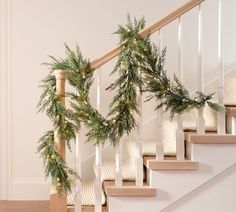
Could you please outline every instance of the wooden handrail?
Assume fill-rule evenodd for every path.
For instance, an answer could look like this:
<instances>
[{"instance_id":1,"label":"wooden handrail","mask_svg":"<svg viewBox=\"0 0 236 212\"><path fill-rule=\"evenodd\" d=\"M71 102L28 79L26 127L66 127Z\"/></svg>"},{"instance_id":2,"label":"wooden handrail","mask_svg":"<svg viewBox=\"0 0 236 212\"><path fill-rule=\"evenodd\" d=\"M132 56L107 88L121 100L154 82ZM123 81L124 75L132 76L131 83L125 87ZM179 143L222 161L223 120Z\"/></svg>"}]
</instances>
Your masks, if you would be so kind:
<instances>
[{"instance_id":1,"label":"wooden handrail","mask_svg":"<svg viewBox=\"0 0 236 212\"><path fill-rule=\"evenodd\" d=\"M190 0L190 1L180 7L172 12L171 13L160 20L156 22L150 26L142 30L139 34L143 37L145 37L157 31L171 22L175 20L180 16L184 14L190 10L204 1L206 0ZM100 67L115 57L120 53L120 46L118 46L113 49L101 57L92 61L91 64L92 68L95 69L99 68Z\"/></svg>"}]
</instances>

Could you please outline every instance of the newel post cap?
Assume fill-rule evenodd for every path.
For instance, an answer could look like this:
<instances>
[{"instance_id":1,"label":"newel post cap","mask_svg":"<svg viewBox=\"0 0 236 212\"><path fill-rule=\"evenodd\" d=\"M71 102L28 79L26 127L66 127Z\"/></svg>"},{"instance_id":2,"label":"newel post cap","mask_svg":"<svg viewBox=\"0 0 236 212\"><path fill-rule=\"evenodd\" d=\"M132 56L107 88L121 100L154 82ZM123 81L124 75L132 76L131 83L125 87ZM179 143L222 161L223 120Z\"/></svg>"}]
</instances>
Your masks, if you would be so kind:
<instances>
[{"instance_id":1,"label":"newel post cap","mask_svg":"<svg viewBox=\"0 0 236 212\"><path fill-rule=\"evenodd\" d=\"M56 70L55 69L54 74L57 80L65 80L67 76L67 72L64 70Z\"/></svg>"}]
</instances>

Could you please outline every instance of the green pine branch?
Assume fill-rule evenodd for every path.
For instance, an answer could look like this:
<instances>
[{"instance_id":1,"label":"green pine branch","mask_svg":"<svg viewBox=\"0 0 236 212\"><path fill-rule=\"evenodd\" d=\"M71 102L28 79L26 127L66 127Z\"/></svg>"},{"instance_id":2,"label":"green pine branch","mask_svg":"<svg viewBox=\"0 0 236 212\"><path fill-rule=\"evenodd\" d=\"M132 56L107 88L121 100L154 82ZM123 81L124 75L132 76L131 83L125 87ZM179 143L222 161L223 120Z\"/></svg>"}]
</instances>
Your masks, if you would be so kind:
<instances>
[{"instance_id":1,"label":"green pine branch","mask_svg":"<svg viewBox=\"0 0 236 212\"><path fill-rule=\"evenodd\" d=\"M147 101L150 101L151 99L155 99L157 103L156 109L163 107L165 111L170 111L171 120L175 114L183 113L189 111L193 109L198 109L205 106L206 104L211 108L216 111L223 109L217 104L212 102L213 94L205 94L201 92L196 92L195 97L192 99L189 92L174 74L174 81L168 77L164 69L165 61L166 49L159 52L156 46L152 45L150 41L147 41L147 47L149 54L145 56L146 64L142 67L144 72L145 78L145 82L144 91L152 94L148 95Z\"/></svg>"}]
</instances>

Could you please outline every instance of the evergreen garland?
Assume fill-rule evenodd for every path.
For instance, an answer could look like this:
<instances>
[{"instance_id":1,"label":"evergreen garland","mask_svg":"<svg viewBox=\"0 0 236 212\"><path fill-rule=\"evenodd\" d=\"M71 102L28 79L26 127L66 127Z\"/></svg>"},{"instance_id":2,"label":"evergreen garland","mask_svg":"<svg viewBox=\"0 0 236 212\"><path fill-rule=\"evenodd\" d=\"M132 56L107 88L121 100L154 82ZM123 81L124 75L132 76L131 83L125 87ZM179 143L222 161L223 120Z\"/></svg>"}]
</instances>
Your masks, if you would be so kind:
<instances>
[{"instance_id":1,"label":"evergreen garland","mask_svg":"<svg viewBox=\"0 0 236 212\"><path fill-rule=\"evenodd\" d=\"M82 75L77 72L84 69L78 68L70 69L71 73L68 80L70 84L76 88L76 94L70 94L73 101L72 106L79 119L84 122L89 131L87 134L88 138L88 141L92 141L96 143L100 143L104 144L106 140L110 141L112 145L115 145L124 134L129 134L136 126L134 114L138 113L137 96L137 87L141 89L142 83L140 69L140 64L143 58L140 51L140 45L143 45L143 40L138 35L139 31L144 28L144 19L138 21L134 19L134 25L128 16L128 21L126 26L120 26L116 33L120 35L120 43L122 50L118 57L118 59L114 69L110 74L119 73L119 78L106 89L110 91L115 90L116 94L112 100L110 107L111 109L107 116L108 117L103 117L97 110L92 107L88 97L90 87L92 83L92 76L93 70L89 71L84 71ZM78 53L78 47L76 54L71 50L67 48L69 56L66 60L71 62L73 67L77 66L74 64L79 64L80 59L76 56ZM85 83L89 80L89 84ZM88 62L87 66L89 66Z\"/></svg>"},{"instance_id":2,"label":"evergreen garland","mask_svg":"<svg viewBox=\"0 0 236 212\"><path fill-rule=\"evenodd\" d=\"M43 92L41 96L38 104L39 112L46 112L47 116L51 119L53 125L53 129L45 133L39 140L38 152L40 152L43 159L45 169L45 173L46 177L50 176L52 180L52 186L59 191L66 190L70 191L72 182L69 175L73 175L78 177L76 173L66 165L65 161L59 156L56 150L54 143L54 132L57 131L61 138L61 142L66 144L70 150L70 140L75 138L75 133L79 128L80 124L77 116L70 109L66 109L64 104L60 101L60 97L56 93L56 79L51 70L49 74L41 83L41 87L43 88ZM59 63L58 61L54 60L54 64Z\"/></svg>"},{"instance_id":3,"label":"evergreen garland","mask_svg":"<svg viewBox=\"0 0 236 212\"><path fill-rule=\"evenodd\" d=\"M144 40L138 36L138 32L144 28L144 18L140 21L135 20L134 25L128 16L128 22L126 26L120 26L116 33L120 35L120 43L122 50L118 57L117 63L111 74L118 73L120 77L106 89L109 90L115 90L116 94L110 105L111 109L107 117L103 117L97 110L93 108L89 100L89 91L93 81L93 70L90 65L89 61L83 58L77 45L75 52L66 45L66 58L57 59L51 56L52 62L45 64L49 66L50 71L48 76L42 82L43 91L38 106L40 112L46 112L47 116L51 119L54 128L41 137L38 149L44 161L45 171L45 175L51 177L53 186L59 191L65 190L70 192L72 182L69 175L74 175L78 177L76 173L68 167L65 162L57 153L54 144L54 136L53 132L57 132L62 139L62 143L66 143L70 149L70 140L75 138L75 133L79 128L82 121L89 130L88 135L88 141L104 144L108 140L112 145L116 145L120 138L125 134L129 134L136 126L134 115L138 112L137 99L137 87L141 90L142 84L140 66L144 57L141 51L145 44ZM75 93L66 93L66 97L70 99L70 109L66 109L63 103L61 103L60 98L56 93L56 81L52 71L60 69L67 71L67 79L70 85L76 89Z\"/></svg>"},{"instance_id":4,"label":"evergreen garland","mask_svg":"<svg viewBox=\"0 0 236 212\"><path fill-rule=\"evenodd\" d=\"M205 106L206 104L215 111L219 111L223 108L221 106L211 101L215 93L207 94L207 95L201 92L196 92L194 98L191 98L189 91L187 90L175 75L173 81L168 77L164 68L165 62L166 49L161 50L163 51L158 50L156 46L151 44L150 40L146 41L147 53L144 59L146 61L145 66L141 65L144 73L145 78L144 81L145 81L144 92L152 93L147 97L147 101L150 101L151 99L155 99L157 103L156 109L163 107L165 112L170 111L170 116L172 120L175 114L181 114L189 111L193 109L198 109Z\"/></svg>"},{"instance_id":5,"label":"evergreen garland","mask_svg":"<svg viewBox=\"0 0 236 212\"><path fill-rule=\"evenodd\" d=\"M103 144L108 140L112 145L116 145L119 140L123 135L128 134L136 127L135 114L139 113L137 102L137 90L151 93L148 100L154 98L162 101L157 106L157 108L164 106L166 111L170 110L172 116L176 113L182 113L193 108L203 107L206 103L211 107L218 110L219 106L211 102L212 95L205 95L199 92L197 98L191 99L189 93L179 81L176 77L174 83L169 79L164 70L165 50L159 53L154 45L152 45L149 38L143 38L137 33L144 28L145 23L144 19L131 21L129 15L126 26L119 26L116 32L120 38L121 51L114 69L111 74L115 73L119 75L118 79L106 89L110 91L115 91L115 94L110 105L110 113L105 117L92 107L89 98L89 93L93 80L93 75L94 71L91 66L89 60L83 58L78 46L73 52L66 44L66 57L58 59L51 56L52 62L46 64L49 68L49 74L42 82L41 86L43 90L38 106L40 112L45 112L52 122L53 128L42 136L39 141L38 151L43 158L46 177L50 176L52 180L52 185L60 192L64 190L70 192L72 184L71 176L79 177L76 172L69 168L57 152L54 141L54 134L55 130L59 134L62 143L66 143L70 150L70 140L75 140L75 134L80 128L81 121L89 130L87 134L88 140L98 144ZM65 71L67 75L67 80L70 85L76 89L76 92L69 92L65 94L65 98L69 99L69 109L60 101L61 97L56 94L56 80L53 72L60 69Z\"/></svg>"}]
</instances>

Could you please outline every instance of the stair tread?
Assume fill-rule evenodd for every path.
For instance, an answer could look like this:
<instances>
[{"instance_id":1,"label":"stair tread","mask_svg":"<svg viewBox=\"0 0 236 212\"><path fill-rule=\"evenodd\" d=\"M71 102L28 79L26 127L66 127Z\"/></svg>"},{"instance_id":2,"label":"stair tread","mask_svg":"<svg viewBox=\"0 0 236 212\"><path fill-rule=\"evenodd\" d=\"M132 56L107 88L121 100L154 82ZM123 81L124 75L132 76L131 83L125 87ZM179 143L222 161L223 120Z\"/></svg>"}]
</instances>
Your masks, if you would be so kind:
<instances>
[{"instance_id":1,"label":"stair tread","mask_svg":"<svg viewBox=\"0 0 236 212\"><path fill-rule=\"evenodd\" d=\"M228 134L222 134L222 135L214 133L209 133L202 135L197 134L193 132L186 132L185 135L185 140L188 142L198 144L236 144L236 135Z\"/></svg>"},{"instance_id":2,"label":"stair tread","mask_svg":"<svg viewBox=\"0 0 236 212\"><path fill-rule=\"evenodd\" d=\"M115 186L115 182L113 181L105 181L104 184L104 189L107 196L124 197L151 197L156 196L156 188L153 188L149 186L145 181L144 184L144 185L140 187L135 186L135 182L123 182L123 186Z\"/></svg>"},{"instance_id":3,"label":"stair tread","mask_svg":"<svg viewBox=\"0 0 236 212\"><path fill-rule=\"evenodd\" d=\"M165 157L164 160L156 160L155 157L144 157L144 163L147 168L153 170L197 170L198 168L198 162L189 160L190 159L181 160L177 160L176 157Z\"/></svg>"}]
</instances>

